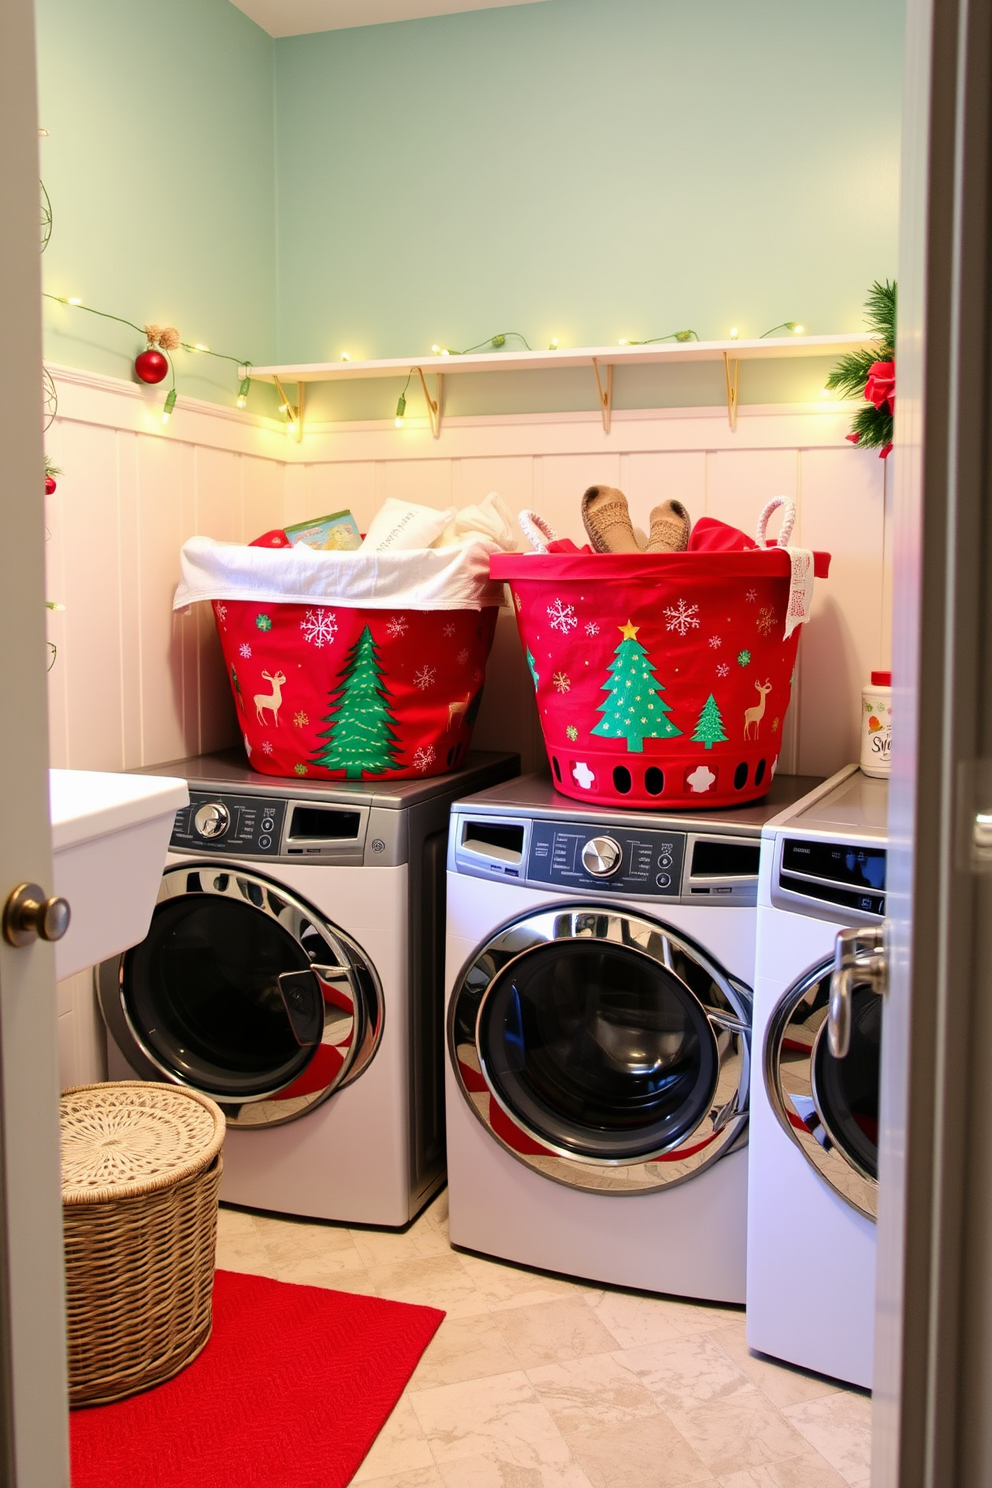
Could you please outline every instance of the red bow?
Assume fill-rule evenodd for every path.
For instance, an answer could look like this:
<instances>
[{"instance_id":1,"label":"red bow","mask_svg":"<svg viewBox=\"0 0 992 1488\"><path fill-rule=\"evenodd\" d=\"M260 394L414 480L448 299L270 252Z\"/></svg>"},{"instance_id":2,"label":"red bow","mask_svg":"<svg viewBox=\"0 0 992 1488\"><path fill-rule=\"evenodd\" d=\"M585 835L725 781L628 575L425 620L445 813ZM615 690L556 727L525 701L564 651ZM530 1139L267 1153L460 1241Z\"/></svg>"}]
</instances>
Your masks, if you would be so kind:
<instances>
[{"instance_id":1,"label":"red bow","mask_svg":"<svg viewBox=\"0 0 992 1488\"><path fill-rule=\"evenodd\" d=\"M879 410L887 403L889 412L894 414L895 388L895 362L891 360L874 362L869 370L865 390L865 398Z\"/></svg>"}]
</instances>

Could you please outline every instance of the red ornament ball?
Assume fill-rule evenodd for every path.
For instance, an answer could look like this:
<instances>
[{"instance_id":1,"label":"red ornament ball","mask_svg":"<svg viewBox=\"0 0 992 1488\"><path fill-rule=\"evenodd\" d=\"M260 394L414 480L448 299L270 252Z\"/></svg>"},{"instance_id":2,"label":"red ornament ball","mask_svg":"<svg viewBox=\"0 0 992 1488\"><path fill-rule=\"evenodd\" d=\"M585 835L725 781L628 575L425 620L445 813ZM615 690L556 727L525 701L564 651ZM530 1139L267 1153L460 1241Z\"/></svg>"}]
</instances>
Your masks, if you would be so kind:
<instances>
[{"instance_id":1,"label":"red ornament ball","mask_svg":"<svg viewBox=\"0 0 992 1488\"><path fill-rule=\"evenodd\" d=\"M45 481L45 495L52 495L56 490L56 480L51 476L46 476Z\"/></svg>"},{"instance_id":2,"label":"red ornament ball","mask_svg":"<svg viewBox=\"0 0 992 1488\"><path fill-rule=\"evenodd\" d=\"M148 384L158 384L166 377L169 369L167 359L161 352L149 348L142 352L135 358L134 369L138 378Z\"/></svg>"}]
</instances>

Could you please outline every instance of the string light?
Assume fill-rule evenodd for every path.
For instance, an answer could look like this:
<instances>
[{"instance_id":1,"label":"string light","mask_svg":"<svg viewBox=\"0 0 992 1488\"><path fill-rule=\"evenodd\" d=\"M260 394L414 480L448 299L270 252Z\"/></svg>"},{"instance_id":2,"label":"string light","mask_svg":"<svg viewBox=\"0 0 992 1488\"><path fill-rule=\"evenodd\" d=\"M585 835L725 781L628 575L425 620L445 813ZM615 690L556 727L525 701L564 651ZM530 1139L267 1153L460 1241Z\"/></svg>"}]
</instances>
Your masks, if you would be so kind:
<instances>
[{"instance_id":1,"label":"string light","mask_svg":"<svg viewBox=\"0 0 992 1488\"><path fill-rule=\"evenodd\" d=\"M82 299L78 297L69 297L62 302L70 306L84 308L83 305Z\"/></svg>"},{"instance_id":2,"label":"string light","mask_svg":"<svg viewBox=\"0 0 992 1488\"><path fill-rule=\"evenodd\" d=\"M177 392L175 387L172 387L168 393L163 410L162 417L162 421L163 425L168 425L177 400Z\"/></svg>"},{"instance_id":3,"label":"string light","mask_svg":"<svg viewBox=\"0 0 992 1488\"><path fill-rule=\"evenodd\" d=\"M557 336L552 338L549 344L548 350L551 351L557 350L559 346L559 339Z\"/></svg>"},{"instance_id":4,"label":"string light","mask_svg":"<svg viewBox=\"0 0 992 1488\"><path fill-rule=\"evenodd\" d=\"M763 339L772 335L778 330L785 329L797 335L804 335L804 328L801 324L794 321L789 321L778 324L765 332L758 339Z\"/></svg>"},{"instance_id":5,"label":"string light","mask_svg":"<svg viewBox=\"0 0 992 1488\"><path fill-rule=\"evenodd\" d=\"M729 336L731 340L737 340L739 335L739 331L737 325L730 328Z\"/></svg>"},{"instance_id":6,"label":"string light","mask_svg":"<svg viewBox=\"0 0 992 1488\"><path fill-rule=\"evenodd\" d=\"M619 342L620 346L634 346L655 344L673 339L681 343L699 339L697 332L690 329L686 329L667 334L663 336L638 340L623 337Z\"/></svg>"},{"instance_id":7,"label":"string light","mask_svg":"<svg viewBox=\"0 0 992 1488\"><path fill-rule=\"evenodd\" d=\"M344 362L350 362L350 356L347 351L342 351L340 354L340 360Z\"/></svg>"},{"instance_id":8,"label":"string light","mask_svg":"<svg viewBox=\"0 0 992 1488\"><path fill-rule=\"evenodd\" d=\"M210 348L203 344L199 343L194 343L192 349L201 353L210 353Z\"/></svg>"},{"instance_id":9,"label":"string light","mask_svg":"<svg viewBox=\"0 0 992 1488\"><path fill-rule=\"evenodd\" d=\"M240 384L239 392L237 400L237 408L244 409L247 405L247 400L251 385L251 380L250 375L246 373Z\"/></svg>"},{"instance_id":10,"label":"string light","mask_svg":"<svg viewBox=\"0 0 992 1488\"><path fill-rule=\"evenodd\" d=\"M414 372L411 368L397 403L395 417L395 427L399 428L403 428L406 409L406 394Z\"/></svg>"}]
</instances>

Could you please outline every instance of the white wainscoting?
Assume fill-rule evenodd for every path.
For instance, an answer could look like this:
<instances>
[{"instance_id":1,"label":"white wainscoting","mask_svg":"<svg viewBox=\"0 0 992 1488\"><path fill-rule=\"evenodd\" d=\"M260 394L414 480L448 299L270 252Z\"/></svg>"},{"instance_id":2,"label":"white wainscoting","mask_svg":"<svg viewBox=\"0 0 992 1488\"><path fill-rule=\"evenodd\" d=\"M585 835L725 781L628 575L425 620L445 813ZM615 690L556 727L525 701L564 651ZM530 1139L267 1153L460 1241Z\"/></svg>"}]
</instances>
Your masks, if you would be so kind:
<instances>
[{"instance_id":1,"label":"white wainscoting","mask_svg":"<svg viewBox=\"0 0 992 1488\"><path fill-rule=\"evenodd\" d=\"M242 542L269 528L349 506L363 528L385 496L464 506L497 489L512 508L540 510L561 535L582 540L579 497L594 481L618 485L628 494L636 523L647 528L650 508L665 496L683 499L695 519L707 513L750 531L763 502L777 493L794 497L799 510L794 542L832 552L831 578L817 585L813 615L804 635L780 769L823 775L858 757L859 693L871 669L888 665L891 628L885 462L844 442L850 412L834 404L742 408L736 433L718 409L615 414L609 437L595 414L448 419L437 442L422 425L396 430L390 422L316 427L297 446L275 422L181 398L169 428L160 425L161 392L55 367L60 412L46 439L49 453L65 472L48 504L49 597L67 608L51 616L50 635L59 652L50 675L52 764L108 770L160 763L235 743L237 730L209 609L172 616L181 542L193 533ZM510 613L502 614L475 740L480 747L517 749L530 769L543 760L533 696Z\"/></svg>"}]
</instances>

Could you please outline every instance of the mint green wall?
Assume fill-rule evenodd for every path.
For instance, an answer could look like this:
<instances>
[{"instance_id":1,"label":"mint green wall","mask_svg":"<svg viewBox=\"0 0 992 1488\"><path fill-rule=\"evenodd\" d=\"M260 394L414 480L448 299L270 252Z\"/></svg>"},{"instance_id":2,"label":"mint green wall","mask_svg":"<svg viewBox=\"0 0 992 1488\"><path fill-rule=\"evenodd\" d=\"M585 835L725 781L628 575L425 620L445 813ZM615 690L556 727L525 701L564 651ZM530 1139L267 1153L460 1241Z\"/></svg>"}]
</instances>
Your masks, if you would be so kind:
<instances>
[{"instance_id":1,"label":"mint green wall","mask_svg":"<svg viewBox=\"0 0 992 1488\"><path fill-rule=\"evenodd\" d=\"M272 40L227 0L36 0L41 122L51 136L41 141L42 174L54 208L54 233L42 263L46 290L72 296L138 323L176 324L184 338L260 362L271 361L276 351ZM140 341L126 328L45 303L45 355L50 360L127 378ZM236 370L206 357L179 354L175 357L180 392L230 405L237 391Z\"/></svg>"},{"instance_id":2,"label":"mint green wall","mask_svg":"<svg viewBox=\"0 0 992 1488\"><path fill-rule=\"evenodd\" d=\"M543 3L277 40L276 91L280 361L299 361L426 352L434 340L461 349L496 331L519 329L538 347L555 334L570 345L608 344L691 326L704 338L762 333L777 322L797 318L813 333L861 329L863 297L873 278L895 275L903 4L897 0L549 0Z\"/></svg>"}]
</instances>

